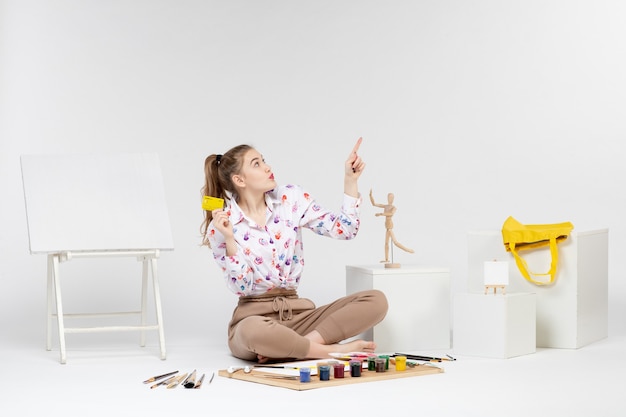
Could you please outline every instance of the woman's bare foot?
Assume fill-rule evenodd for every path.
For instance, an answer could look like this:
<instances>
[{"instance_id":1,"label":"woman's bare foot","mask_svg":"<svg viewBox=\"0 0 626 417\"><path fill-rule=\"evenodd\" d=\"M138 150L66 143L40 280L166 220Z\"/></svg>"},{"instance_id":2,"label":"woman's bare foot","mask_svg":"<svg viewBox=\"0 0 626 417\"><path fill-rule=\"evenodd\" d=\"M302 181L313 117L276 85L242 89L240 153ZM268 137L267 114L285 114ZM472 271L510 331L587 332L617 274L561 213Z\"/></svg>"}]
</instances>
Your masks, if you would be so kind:
<instances>
[{"instance_id":1,"label":"woman's bare foot","mask_svg":"<svg viewBox=\"0 0 626 417\"><path fill-rule=\"evenodd\" d=\"M329 358L331 353L367 352L374 352L376 348L376 344L372 341L359 340L355 340L347 343L326 345L311 341L309 351L307 358L312 359Z\"/></svg>"},{"instance_id":2,"label":"woman's bare foot","mask_svg":"<svg viewBox=\"0 0 626 417\"><path fill-rule=\"evenodd\" d=\"M335 346L338 350L333 351L339 353L360 352L374 352L376 348L376 344L372 341L360 340L355 340L350 342L341 344L331 345L329 346Z\"/></svg>"},{"instance_id":3,"label":"woman's bare foot","mask_svg":"<svg viewBox=\"0 0 626 417\"><path fill-rule=\"evenodd\" d=\"M316 359L329 358L331 353L369 352L375 352L376 344L372 341L361 340L361 339L351 341L346 343L326 344L323 338L316 330L304 336L310 340L310 344L309 351L305 359ZM281 359L273 358L269 358L262 355L257 355L257 362L260 364L266 364L269 362L278 362L299 359L297 358Z\"/></svg>"}]
</instances>

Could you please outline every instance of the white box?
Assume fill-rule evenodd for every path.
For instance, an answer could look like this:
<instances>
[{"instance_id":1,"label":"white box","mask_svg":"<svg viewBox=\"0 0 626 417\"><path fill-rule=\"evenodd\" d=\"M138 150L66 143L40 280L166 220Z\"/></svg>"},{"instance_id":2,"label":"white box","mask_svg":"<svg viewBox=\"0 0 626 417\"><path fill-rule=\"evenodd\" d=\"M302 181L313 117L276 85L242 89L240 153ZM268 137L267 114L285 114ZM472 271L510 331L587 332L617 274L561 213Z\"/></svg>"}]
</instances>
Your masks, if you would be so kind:
<instances>
[{"instance_id":1,"label":"white box","mask_svg":"<svg viewBox=\"0 0 626 417\"><path fill-rule=\"evenodd\" d=\"M378 289L385 293L389 304L388 312L384 320L374 327L360 336L376 342L378 352L394 352L450 348L450 272L448 268L438 268L411 266L402 266L398 268L386 268L380 264L375 266L346 266L346 293L351 294L361 290Z\"/></svg>"},{"instance_id":2,"label":"white box","mask_svg":"<svg viewBox=\"0 0 626 417\"><path fill-rule=\"evenodd\" d=\"M519 271L512 255L504 249L501 231L468 232L468 292L479 292L484 290L482 272L484 260L508 260L510 267L510 277L507 292L531 292L537 294L537 313L536 338L538 347L563 348L578 348L607 337L608 333L608 228L588 231L573 231L570 236L558 245L558 263L555 283L548 286L538 286L527 281ZM548 272L551 258L549 248L520 252L523 258L527 261L529 269L534 272Z\"/></svg>"},{"instance_id":3,"label":"white box","mask_svg":"<svg viewBox=\"0 0 626 417\"><path fill-rule=\"evenodd\" d=\"M456 355L476 356L502 359L534 353L536 349L536 295L530 293L494 294L457 293L454 298L453 311L453 350Z\"/></svg>"}]
</instances>

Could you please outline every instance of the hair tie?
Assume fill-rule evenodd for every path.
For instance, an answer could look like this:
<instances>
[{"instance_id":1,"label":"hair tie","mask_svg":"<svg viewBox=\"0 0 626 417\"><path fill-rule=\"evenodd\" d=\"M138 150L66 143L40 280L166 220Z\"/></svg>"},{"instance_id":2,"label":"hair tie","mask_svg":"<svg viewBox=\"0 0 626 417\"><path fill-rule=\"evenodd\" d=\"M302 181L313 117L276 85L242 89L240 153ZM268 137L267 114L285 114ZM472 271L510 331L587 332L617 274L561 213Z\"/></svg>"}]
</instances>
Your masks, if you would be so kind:
<instances>
[{"instance_id":1,"label":"hair tie","mask_svg":"<svg viewBox=\"0 0 626 417\"><path fill-rule=\"evenodd\" d=\"M222 154L217 154L216 157L216 161L219 166L222 156Z\"/></svg>"}]
</instances>

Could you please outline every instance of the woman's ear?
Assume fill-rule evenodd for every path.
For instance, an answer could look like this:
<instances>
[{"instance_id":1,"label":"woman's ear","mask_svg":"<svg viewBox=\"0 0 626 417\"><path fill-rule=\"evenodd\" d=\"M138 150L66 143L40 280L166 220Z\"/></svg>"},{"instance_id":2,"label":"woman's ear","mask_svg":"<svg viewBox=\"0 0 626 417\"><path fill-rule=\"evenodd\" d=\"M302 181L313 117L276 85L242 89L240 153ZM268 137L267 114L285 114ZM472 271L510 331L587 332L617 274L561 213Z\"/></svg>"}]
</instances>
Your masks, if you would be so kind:
<instances>
[{"instance_id":1,"label":"woman's ear","mask_svg":"<svg viewBox=\"0 0 626 417\"><path fill-rule=\"evenodd\" d=\"M243 187L245 186L245 182L243 178L239 175L233 175L231 179L232 179L233 184L238 187Z\"/></svg>"}]
</instances>

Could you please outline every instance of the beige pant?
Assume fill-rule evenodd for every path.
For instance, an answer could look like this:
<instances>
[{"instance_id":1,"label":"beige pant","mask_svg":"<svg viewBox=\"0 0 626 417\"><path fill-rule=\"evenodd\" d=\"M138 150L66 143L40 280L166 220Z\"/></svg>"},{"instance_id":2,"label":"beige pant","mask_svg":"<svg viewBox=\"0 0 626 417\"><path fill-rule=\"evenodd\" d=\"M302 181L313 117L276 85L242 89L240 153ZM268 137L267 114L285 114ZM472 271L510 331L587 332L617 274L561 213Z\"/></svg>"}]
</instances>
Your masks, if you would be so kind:
<instances>
[{"instance_id":1,"label":"beige pant","mask_svg":"<svg viewBox=\"0 0 626 417\"><path fill-rule=\"evenodd\" d=\"M229 327L229 348L234 356L246 360L257 360L257 354L268 358L285 359L306 359L311 341L303 336L316 329L327 344L333 344L357 335L379 323L386 315L388 307L386 296L380 290L368 290L349 295L324 306L318 307L309 299L299 298L296 291L273 291L261 296L240 297L238 305L235 309Z\"/></svg>"}]
</instances>

